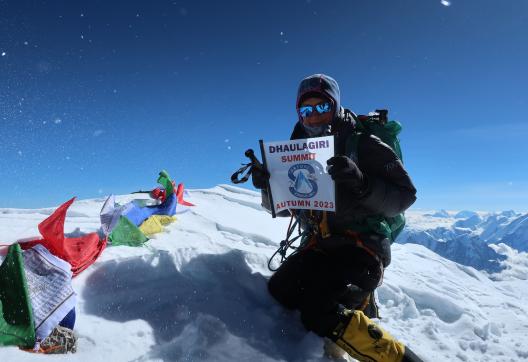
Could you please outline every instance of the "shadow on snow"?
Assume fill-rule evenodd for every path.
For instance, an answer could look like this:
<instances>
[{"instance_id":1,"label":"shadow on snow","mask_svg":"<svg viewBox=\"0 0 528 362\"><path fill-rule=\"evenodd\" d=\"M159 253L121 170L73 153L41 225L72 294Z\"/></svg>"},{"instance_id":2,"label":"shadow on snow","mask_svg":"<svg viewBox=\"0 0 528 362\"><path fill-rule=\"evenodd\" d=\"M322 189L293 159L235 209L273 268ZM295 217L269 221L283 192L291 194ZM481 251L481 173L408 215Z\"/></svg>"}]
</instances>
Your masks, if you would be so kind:
<instances>
[{"instance_id":1,"label":"shadow on snow","mask_svg":"<svg viewBox=\"0 0 528 362\"><path fill-rule=\"evenodd\" d=\"M252 273L245 260L242 252L233 251L220 255L199 255L183 266L180 271L176 267L170 254L162 251L150 261L140 258L120 262L110 261L101 265L91 274L86 283L83 295L85 302L85 313L96 315L110 320L121 322L140 319L149 323L152 328L157 345L169 344L165 347L157 347L150 353L154 357L170 360L193 359L215 359L207 353L212 348L219 345L231 335L243 339L239 346L249 345L252 350L269 358L289 361L302 360L321 354L321 348L317 337L308 335L304 330L296 314L285 310L268 295L265 277L258 273ZM193 343L194 351L187 351L189 343L184 329L194 325L193 338L199 340L200 348Z\"/></svg>"}]
</instances>

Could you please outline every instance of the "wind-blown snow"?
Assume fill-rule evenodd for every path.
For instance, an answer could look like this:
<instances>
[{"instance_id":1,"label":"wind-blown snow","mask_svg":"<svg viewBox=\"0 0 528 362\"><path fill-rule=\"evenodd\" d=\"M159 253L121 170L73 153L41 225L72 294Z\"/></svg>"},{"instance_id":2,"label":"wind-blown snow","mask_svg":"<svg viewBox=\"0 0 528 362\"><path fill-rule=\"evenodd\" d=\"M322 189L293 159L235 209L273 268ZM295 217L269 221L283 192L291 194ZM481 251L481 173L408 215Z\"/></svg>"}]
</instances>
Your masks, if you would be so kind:
<instances>
[{"instance_id":1,"label":"wind-blown snow","mask_svg":"<svg viewBox=\"0 0 528 362\"><path fill-rule=\"evenodd\" d=\"M79 336L78 353L65 356L38 356L7 347L0 349L0 361L66 360L78 361L325 361L321 339L303 329L297 313L284 310L267 294L266 281L269 276L267 262L285 233L288 219L274 219L260 208L260 194L229 186L218 186L208 190L191 190L187 199L197 205L178 217L178 221L149 241L145 247L108 247L97 262L72 281L78 296L76 332ZM384 284L378 289L382 318L380 324L410 346L427 361L518 361L528 359L528 308L524 306L528 293L526 282L528 271L525 253L518 253L505 245L494 246L505 258L505 270L492 276L445 259L419 244L393 244L393 263L386 270ZM37 224L48 216L53 208L35 210L0 209L0 243L38 235ZM98 215L104 199L74 202L67 219L66 232L79 234L97 231L100 225ZM425 230L426 226L413 224L426 216L409 218L410 227ZM135 195L125 195L117 199L122 202L132 199Z\"/></svg>"}]
</instances>

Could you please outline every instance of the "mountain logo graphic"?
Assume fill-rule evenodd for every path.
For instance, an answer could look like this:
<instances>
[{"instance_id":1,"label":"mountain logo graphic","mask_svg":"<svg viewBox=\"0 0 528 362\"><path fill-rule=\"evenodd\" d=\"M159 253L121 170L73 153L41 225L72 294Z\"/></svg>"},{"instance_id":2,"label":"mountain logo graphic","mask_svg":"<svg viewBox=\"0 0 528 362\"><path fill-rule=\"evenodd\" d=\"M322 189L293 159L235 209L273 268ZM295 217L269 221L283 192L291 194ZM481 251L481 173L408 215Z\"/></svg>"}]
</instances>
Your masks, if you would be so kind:
<instances>
[{"instance_id":1,"label":"mountain logo graphic","mask_svg":"<svg viewBox=\"0 0 528 362\"><path fill-rule=\"evenodd\" d=\"M314 197L317 193L318 189L317 184L314 180L315 180L315 170L313 166L309 164L296 164L291 167L288 172L288 176L291 181L289 189L291 193L295 196L299 198L310 198Z\"/></svg>"}]
</instances>

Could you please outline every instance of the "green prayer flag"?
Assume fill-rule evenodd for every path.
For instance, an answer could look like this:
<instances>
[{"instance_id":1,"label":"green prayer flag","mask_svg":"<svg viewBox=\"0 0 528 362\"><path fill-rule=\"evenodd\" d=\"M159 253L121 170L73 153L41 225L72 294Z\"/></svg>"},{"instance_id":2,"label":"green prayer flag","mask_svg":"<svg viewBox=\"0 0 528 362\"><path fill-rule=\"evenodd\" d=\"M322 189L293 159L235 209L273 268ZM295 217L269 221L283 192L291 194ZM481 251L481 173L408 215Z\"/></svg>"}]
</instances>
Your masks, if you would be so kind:
<instances>
[{"instance_id":1,"label":"green prayer flag","mask_svg":"<svg viewBox=\"0 0 528 362\"><path fill-rule=\"evenodd\" d=\"M10 246L7 255L0 268L0 346L16 345L25 348L30 348L34 347L35 341L35 330L33 313L28 291L27 283L24 271L24 264L20 245L17 243Z\"/></svg>"},{"instance_id":2,"label":"green prayer flag","mask_svg":"<svg viewBox=\"0 0 528 362\"><path fill-rule=\"evenodd\" d=\"M132 223L129 219L121 215L118 223L108 237L114 246L119 245L135 246L139 246L145 243L148 239L141 231L137 226Z\"/></svg>"},{"instance_id":3,"label":"green prayer flag","mask_svg":"<svg viewBox=\"0 0 528 362\"><path fill-rule=\"evenodd\" d=\"M174 193L174 187L169 175L166 170L162 170L159 174L159 176L157 182L163 186L166 191L166 198L167 198Z\"/></svg>"}]
</instances>

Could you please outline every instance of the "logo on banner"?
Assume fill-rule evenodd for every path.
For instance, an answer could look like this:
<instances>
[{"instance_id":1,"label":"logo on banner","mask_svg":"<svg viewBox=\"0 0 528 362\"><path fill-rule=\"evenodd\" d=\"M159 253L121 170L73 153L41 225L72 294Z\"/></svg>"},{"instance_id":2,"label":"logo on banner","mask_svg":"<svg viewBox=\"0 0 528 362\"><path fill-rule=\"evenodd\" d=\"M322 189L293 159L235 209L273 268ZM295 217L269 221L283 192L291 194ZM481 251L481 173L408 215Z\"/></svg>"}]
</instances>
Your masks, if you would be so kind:
<instances>
[{"instance_id":1,"label":"logo on banner","mask_svg":"<svg viewBox=\"0 0 528 362\"><path fill-rule=\"evenodd\" d=\"M291 181L289 189L292 194L296 197L301 198L311 198L316 195L318 190L317 183L314 181L316 173L314 167L309 164L296 164L291 167L288 171L288 176Z\"/></svg>"}]
</instances>

